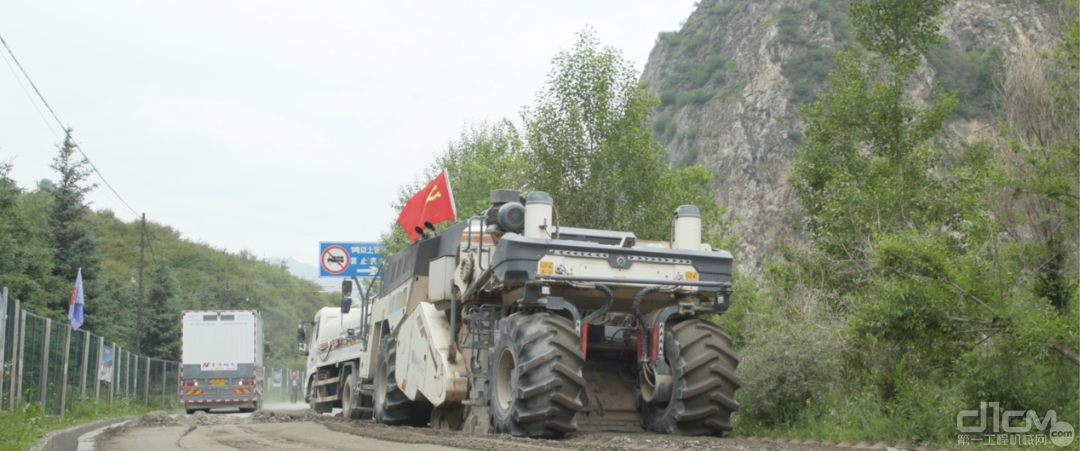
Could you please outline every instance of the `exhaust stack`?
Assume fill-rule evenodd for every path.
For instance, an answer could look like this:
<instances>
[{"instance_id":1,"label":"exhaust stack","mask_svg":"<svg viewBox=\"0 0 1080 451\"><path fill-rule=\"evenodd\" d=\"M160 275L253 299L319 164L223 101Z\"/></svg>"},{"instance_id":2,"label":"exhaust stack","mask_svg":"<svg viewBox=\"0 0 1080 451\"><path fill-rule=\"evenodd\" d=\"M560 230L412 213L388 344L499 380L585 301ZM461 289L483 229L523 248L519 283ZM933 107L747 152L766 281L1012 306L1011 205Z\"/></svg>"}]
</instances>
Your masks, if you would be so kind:
<instances>
[{"instance_id":1,"label":"exhaust stack","mask_svg":"<svg viewBox=\"0 0 1080 451\"><path fill-rule=\"evenodd\" d=\"M701 223L700 212L697 206L689 205L682 205L675 210L675 214L673 228L672 247L676 249L693 250L701 250Z\"/></svg>"},{"instance_id":2,"label":"exhaust stack","mask_svg":"<svg viewBox=\"0 0 1080 451\"><path fill-rule=\"evenodd\" d=\"M554 225L552 221L553 201L551 197L548 193L539 191L534 191L529 193L526 199L525 210L525 222L524 233L525 237L546 239L550 238L554 235L553 231Z\"/></svg>"}]
</instances>

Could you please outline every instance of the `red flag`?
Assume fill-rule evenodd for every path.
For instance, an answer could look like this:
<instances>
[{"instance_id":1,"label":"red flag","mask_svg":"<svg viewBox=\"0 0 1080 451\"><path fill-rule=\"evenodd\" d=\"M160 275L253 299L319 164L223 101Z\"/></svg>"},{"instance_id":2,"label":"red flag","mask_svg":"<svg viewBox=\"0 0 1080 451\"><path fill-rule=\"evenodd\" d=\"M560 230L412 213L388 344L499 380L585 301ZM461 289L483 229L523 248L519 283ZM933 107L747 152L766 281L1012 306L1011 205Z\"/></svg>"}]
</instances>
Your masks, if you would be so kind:
<instances>
[{"instance_id":1,"label":"red flag","mask_svg":"<svg viewBox=\"0 0 1080 451\"><path fill-rule=\"evenodd\" d=\"M402 210L397 221L404 228L411 242L420 237L414 227L424 228L424 222L430 222L434 224L448 220L456 219L456 208L445 168L426 186L412 197L406 204Z\"/></svg>"}]
</instances>

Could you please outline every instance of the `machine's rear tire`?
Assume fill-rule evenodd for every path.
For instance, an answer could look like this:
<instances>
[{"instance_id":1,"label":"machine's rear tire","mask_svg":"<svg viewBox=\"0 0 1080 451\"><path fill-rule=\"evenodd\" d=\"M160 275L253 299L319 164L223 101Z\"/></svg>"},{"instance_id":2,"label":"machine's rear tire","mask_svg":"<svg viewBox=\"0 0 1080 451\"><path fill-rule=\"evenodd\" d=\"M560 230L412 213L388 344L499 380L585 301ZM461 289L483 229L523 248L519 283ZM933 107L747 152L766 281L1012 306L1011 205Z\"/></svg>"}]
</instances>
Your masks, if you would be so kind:
<instances>
[{"instance_id":1,"label":"machine's rear tire","mask_svg":"<svg viewBox=\"0 0 1080 451\"><path fill-rule=\"evenodd\" d=\"M396 363L396 340L391 336L387 336L382 339L379 348L380 352L374 387L374 418L377 423L392 425L426 426L431 417L431 404L424 401L414 401L409 399L396 383L395 367Z\"/></svg>"},{"instance_id":2,"label":"machine's rear tire","mask_svg":"<svg viewBox=\"0 0 1080 451\"><path fill-rule=\"evenodd\" d=\"M742 385L735 373L740 358L731 350L731 338L716 324L696 318L677 323L665 333L665 357L673 372L673 386L670 399L642 404L642 426L652 432L685 435L721 435L732 430L731 415L740 408L735 400L735 391Z\"/></svg>"},{"instance_id":3,"label":"machine's rear tire","mask_svg":"<svg viewBox=\"0 0 1080 451\"><path fill-rule=\"evenodd\" d=\"M584 411L581 398L585 383L583 376L584 357L580 350L580 338L569 320L548 312L530 313L523 312L512 315L500 321L488 374L490 407L495 433L507 433L521 437L543 437L558 438L577 431L577 414Z\"/></svg>"}]
</instances>

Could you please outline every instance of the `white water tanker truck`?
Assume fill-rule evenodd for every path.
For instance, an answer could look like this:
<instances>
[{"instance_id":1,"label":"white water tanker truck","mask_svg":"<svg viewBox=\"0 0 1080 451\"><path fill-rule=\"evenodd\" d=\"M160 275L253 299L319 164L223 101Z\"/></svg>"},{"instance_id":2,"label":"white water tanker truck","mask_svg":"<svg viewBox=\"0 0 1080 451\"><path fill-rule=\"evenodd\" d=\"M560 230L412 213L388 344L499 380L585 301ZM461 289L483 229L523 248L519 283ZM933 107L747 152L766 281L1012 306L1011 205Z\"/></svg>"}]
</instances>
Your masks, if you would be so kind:
<instances>
[{"instance_id":1,"label":"white water tanker truck","mask_svg":"<svg viewBox=\"0 0 1080 451\"><path fill-rule=\"evenodd\" d=\"M181 397L188 414L201 410L238 408L243 412L252 412L261 408L263 391L262 371L266 352L260 312L252 310L202 310L182 312L181 347Z\"/></svg>"}]
</instances>

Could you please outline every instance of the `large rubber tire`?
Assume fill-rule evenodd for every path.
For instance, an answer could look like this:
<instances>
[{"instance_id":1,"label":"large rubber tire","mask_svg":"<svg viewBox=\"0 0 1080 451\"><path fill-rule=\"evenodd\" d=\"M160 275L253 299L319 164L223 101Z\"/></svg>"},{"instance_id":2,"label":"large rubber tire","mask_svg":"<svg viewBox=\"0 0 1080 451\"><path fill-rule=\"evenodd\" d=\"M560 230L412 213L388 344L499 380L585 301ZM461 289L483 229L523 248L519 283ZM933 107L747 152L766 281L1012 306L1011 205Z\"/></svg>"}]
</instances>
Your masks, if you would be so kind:
<instances>
[{"instance_id":1,"label":"large rubber tire","mask_svg":"<svg viewBox=\"0 0 1080 451\"><path fill-rule=\"evenodd\" d=\"M488 373L488 387L494 431L521 437L539 437L558 438L577 431L577 414L584 411L581 399L585 384L583 376L584 357L580 350L580 338L569 320L548 312L532 313L522 312L500 320Z\"/></svg>"},{"instance_id":2,"label":"large rubber tire","mask_svg":"<svg viewBox=\"0 0 1080 451\"><path fill-rule=\"evenodd\" d=\"M731 350L731 338L716 324L700 319L690 319L676 324L665 332L665 357L673 372L673 386L670 400L656 400L642 405L642 425L647 430L659 433L686 435L721 435L732 430L731 415L740 408L735 399L735 391L742 385L735 373L740 358Z\"/></svg>"},{"instance_id":3,"label":"large rubber tire","mask_svg":"<svg viewBox=\"0 0 1080 451\"><path fill-rule=\"evenodd\" d=\"M374 404L374 418L377 423L391 425L426 426L431 417L432 405L425 401L414 401L409 399L397 384L395 371L396 359L396 340L391 336L387 336L382 339L380 346L380 353L376 372Z\"/></svg>"}]
</instances>

